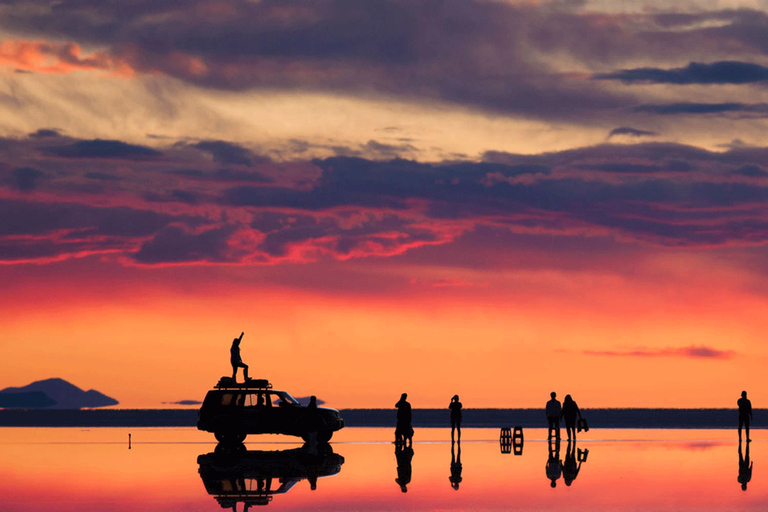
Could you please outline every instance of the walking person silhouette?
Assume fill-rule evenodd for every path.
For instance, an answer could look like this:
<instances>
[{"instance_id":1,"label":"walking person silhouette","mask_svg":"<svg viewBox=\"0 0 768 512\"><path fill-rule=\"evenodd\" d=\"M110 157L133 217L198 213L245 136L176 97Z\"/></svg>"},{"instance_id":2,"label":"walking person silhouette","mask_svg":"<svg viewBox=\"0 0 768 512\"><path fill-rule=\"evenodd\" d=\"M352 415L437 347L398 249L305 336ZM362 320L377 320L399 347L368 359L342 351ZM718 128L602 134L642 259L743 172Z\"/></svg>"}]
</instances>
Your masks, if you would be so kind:
<instances>
[{"instance_id":1,"label":"walking person silhouette","mask_svg":"<svg viewBox=\"0 0 768 512\"><path fill-rule=\"evenodd\" d=\"M581 413L577 404L572 398L570 394L565 396L562 406L562 416L564 420L567 433L567 440L576 439L576 421L577 415L581 420Z\"/></svg>"},{"instance_id":2,"label":"walking person silhouette","mask_svg":"<svg viewBox=\"0 0 768 512\"><path fill-rule=\"evenodd\" d=\"M242 368L245 370L243 372L245 381L251 380L248 376L248 366L244 364L241 358L240 351L240 343L244 334L244 331L239 338L234 339L230 350L231 356L231 364L233 368L233 374L232 379L236 382L237 368Z\"/></svg>"},{"instance_id":3,"label":"walking person silhouette","mask_svg":"<svg viewBox=\"0 0 768 512\"><path fill-rule=\"evenodd\" d=\"M457 431L458 435L459 441L461 437L462 406L458 395L454 395L451 400L449 407L450 411L451 427L451 436L452 442L454 439L454 431Z\"/></svg>"}]
</instances>

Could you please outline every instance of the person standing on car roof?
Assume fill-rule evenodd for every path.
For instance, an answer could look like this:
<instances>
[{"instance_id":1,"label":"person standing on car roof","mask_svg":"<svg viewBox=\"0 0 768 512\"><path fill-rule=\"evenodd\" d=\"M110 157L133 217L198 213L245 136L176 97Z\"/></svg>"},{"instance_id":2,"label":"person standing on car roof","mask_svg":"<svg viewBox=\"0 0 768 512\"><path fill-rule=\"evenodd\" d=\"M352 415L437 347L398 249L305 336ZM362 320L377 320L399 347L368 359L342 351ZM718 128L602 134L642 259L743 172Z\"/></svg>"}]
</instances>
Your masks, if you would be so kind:
<instances>
[{"instance_id":1,"label":"person standing on car roof","mask_svg":"<svg viewBox=\"0 0 768 512\"><path fill-rule=\"evenodd\" d=\"M244 364L241 358L240 351L240 343L244 334L245 333L241 333L240 337L233 340L232 346L230 350L231 354L231 362L233 369L233 374L232 379L236 382L237 369L241 367L244 369L244 377L246 381L251 379L248 376L248 366Z\"/></svg>"}]
</instances>

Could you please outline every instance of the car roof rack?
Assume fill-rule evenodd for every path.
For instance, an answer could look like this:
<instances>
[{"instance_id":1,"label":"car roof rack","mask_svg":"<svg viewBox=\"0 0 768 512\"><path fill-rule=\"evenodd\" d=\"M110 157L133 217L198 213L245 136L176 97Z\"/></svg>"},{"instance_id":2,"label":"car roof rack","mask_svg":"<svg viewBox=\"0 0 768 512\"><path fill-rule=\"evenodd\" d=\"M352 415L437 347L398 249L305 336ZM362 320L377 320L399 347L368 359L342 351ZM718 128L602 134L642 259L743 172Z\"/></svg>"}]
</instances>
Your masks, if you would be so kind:
<instances>
[{"instance_id":1,"label":"car roof rack","mask_svg":"<svg viewBox=\"0 0 768 512\"><path fill-rule=\"evenodd\" d=\"M249 379L244 382L240 383L231 377L223 376L214 387L218 389L272 389L272 384L266 379Z\"/></svg>"}]
</instances>

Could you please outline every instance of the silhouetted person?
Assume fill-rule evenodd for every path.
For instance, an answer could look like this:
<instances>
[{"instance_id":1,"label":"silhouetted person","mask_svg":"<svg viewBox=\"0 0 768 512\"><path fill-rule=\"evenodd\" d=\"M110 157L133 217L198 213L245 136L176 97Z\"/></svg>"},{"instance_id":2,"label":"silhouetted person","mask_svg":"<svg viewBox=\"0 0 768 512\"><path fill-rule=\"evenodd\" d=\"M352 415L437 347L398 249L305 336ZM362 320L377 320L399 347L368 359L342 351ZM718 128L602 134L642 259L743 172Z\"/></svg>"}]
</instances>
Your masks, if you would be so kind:
<instances>
[{"instance_id":1,"label":"silhouetted person","mask_svg":"<svg viewBox=\"0 0 768 512\"><path fill-rule=\"evenodd\" d=\"M742 427L745 426L747 442L751 441L749 434L749 426L752 419L752 408L750 400L747 399L747 392L742 390L741 397L737 402L739 410L739 417L738 432L740 442L742 437Z\"/></svg>"},{"instance_id":2,"label":"silhouetted person","mask_svg":"<svg viewBox=\"0 0 768 512\"><path fill-rule=\"evenodd\" d=\"M403 493L407 492L407 486L410 482L412 477L412 460L414 453L411 446L407 446L404 443L395 445L395 452L397 463L397 478L395 481L399 484L400 488Z\"/></svg>"},{"instance_id":3,"label":"silhouetted person","mask_svg":"<svg viewBox=\"0 0 768 512\"><path fill-rule=\"evenodd\" d=\"M407 393L402 393L400 400L394 405L397 409L397 422L395 434L396 436L396 444L407 443L412 444L413 429L412 426L412 409L410 404L407 400Z\"/></svg>"},{"instance_id":4,"label":"silhouetted person","mask_svg":"<svg viewBox=\"0 0 768 512\"><path fill-rule=\"evenodd\" d=\"M300 419L301 427L307 434L305 446L309 454L314 455L318 455L318 447L326 443L318 438L326 426L318 410L316 396L312 395L303 417Z\"/></svg>"},{"instance_id":5,"label":"silhouetted person","mask_svg":"<svg viewBox=\"0 0 768 512\"><path fill-rule=\"evenodd\" d=\"M548 461L546 467L546 477L551 480L550 486L554 488L563 471L563 465L560 459L560 438L558 437L555 442L549 444L549 452Z\"/></svg>"},{"instance_id":6,"label":"silhouetted person","mask_svg":"<svg viewBox=\"0 0 768 512\"><path fill-rule=\"evenodd\" d=\"M450 469L451 476L449 478L451 486L454 490L459 490L459 485L462 480L461 446L460 441L457 443L452 442L451 447L451 455L452 457ZM455 451L454 447L457 447L457 452Z\"/></svg>"},{"instance_id":7,"label":"silhouetted person","mask_svg":"<svg viewBox=\"0 0 768 512\"><path fill-rule=\"evenodd\" d=\"M562 415L562 408L560 403L556 398L556 392L550 392L551 399L547 402L545 411L548 421L548 436L550 436L553 429L555 430L556 438L560 440L560 419Z\"/></svg>"},{"instance_id":8,"label":"silhouetted person","mask_svg":"<svg viewBox=\"0 0 768 512\"><path fill-rule=\"evenodd\" d=\"M577 462L575 437L572 444L570 439L568 440L566 454L562 472L564 481L566 486L570 486L577 476L580 470L582 462Z\"/></svg>"},{"instance_id":9,"label":"silhouetted person","mask_svg":"<svg viewBox=\"0 0 768 512\"><path fill-rule=\"evenodd\" d=\"M746 450L746 457L743 456L741 440L738 447L739 459L739 472L738 481L741 485L742 490L747 491L747 485L751 479L752 475L752 469L753 465L750 459L749 451L750 447L750 443L747 443Z\"/></svg>"},{"instance_id":10,"label":"silhouetted person","mask_svg":"<svg viewBox=\"0 0 768 512\"><path fill-rule=\"evenodd\" d=\"M248 376L248 366L244 364L241 358L240 351L240 343L244 334L245 333L241 333L240 337L234 339L230 350L231 354L231 362L233 369L233 380L236 381L237 369L242 367L244 370L244 377L245 381L250 380Z\"/></svg>"},{"instance_id":11,"label":"silhouetted person","mask_svg":"<svg viewBox=\"0 0 768 512\"><path fill-rule=\"evenodd\" d=\"M458 395L454 395L451 400L449 405L451 422L451 436L452 442L454 439L454 432L457 431L458 433L458 438L460 441L461 433L462 409L462 405L460 401Z\"/></svg>"},{"instance_id":12,"label":"silhouetted person","mask_svg":"<svg viewBox=\"0 0 768 512\"><path fill-rule=\"evenodd\" d=\"M576 439L576 417L581 418L581 414L577 404L572 398L571 395L566 395L562 405L562 416L564 420L568 439Z\"/></svg>"}]
</instances>

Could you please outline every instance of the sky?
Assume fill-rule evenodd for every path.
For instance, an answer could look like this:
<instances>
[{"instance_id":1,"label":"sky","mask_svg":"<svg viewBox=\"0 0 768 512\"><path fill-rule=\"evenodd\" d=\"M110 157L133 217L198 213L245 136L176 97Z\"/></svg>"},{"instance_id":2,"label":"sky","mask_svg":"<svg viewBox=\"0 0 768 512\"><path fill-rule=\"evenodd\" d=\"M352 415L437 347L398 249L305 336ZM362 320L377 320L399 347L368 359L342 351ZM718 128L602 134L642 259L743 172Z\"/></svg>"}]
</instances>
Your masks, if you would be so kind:
<instances>
[{"instance_id":1,"label":"sky","mask_svg":"<svg viewBox=\"0 0 768 512\"><path fill-rule=\"evenodd\" d=\"M113 396L126 408L160 408L183 400L200 400L221 375L228 375L230 342L243 331L242 356L252 373L297 396L316 395L332 408L391 407L405 391L414 407L446 407L456 393L466 407L543 407L551 391L572 395L581 407L733 407L743 388L758 408L767 398L768 324L768 0L614 1L314 0L0 0L0 290L0 388L55 377Z\"/></svg>"}]
</instances>

